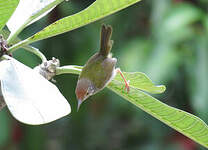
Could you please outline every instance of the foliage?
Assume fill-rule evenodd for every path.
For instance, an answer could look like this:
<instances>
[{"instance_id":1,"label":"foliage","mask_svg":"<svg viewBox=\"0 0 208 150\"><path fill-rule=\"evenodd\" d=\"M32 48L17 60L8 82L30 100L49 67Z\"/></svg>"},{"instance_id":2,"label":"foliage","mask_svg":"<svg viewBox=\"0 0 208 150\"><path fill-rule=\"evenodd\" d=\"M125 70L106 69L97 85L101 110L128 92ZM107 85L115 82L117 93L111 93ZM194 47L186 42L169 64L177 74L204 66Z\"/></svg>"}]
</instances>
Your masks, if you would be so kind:
<instances>
[{"instance_id":1,"label":"foliage","mask_svg":"<svg viewBox=\"0 0 208 150\"><path fill-rule=\"evenodd\" d=\"M10 0L4 1L6 0L1 0L0 3L0 13L1 17L0 24L0 30L4 27L8 20L11 16L12 14L15 10L18 4L19 0Z\"/></svg>"},{"instance_id":2,"label":"foliage","mask_svg":"<svg viewBox=\"0 0 208 150\"><path fill-rule=\"evenodd\" d=\"M170 102L174 105L179 104L178 108L186 109L186 104L191 105L191 111L197 114L207 122L207 111L206 107L207 101L206 83L207 65L207 54L206 50L208 46L206 41L207 35L207 17L204 12L204 9L197 6L200 5L204 6L207 2L200 1L198 5L184 3L175 3L170 1L159 0L150 4L144 1L144 8L137 6L131 8L124 11L112 19L109 17L107 21L114 25L117 24L121 25L113 32L123 31L123 33L118 33L114 38L118 45L115 49L121 49L117 56L121 60L120 65L128 71L140 70L145 72L155 81L161 81L166 83L174 90L180 93L172 99L177 102ZM127 79L130 79L131 89L129 95L122 90L123 84L119 81L121 80L118 76L107 86L113 91L166 124L194 140L204 146L208 147L207 135L208 129L207 125L197 117L178 109L169 106L159 101L146 93L160 93L165 90L164 86L155 86L149 78L144 73L126 73ZM114 5L107 6L98 13L93 17L94 13L89 13L95 11L109 1L98 0L84 10L74 15L66 17L50 25L41 31L23 41L16 44L10 48L10 52L14 52L16 58L24 57L24 55L30 56L26 54L22 55L15 50L30 43L62 33L80 27L117 11L132 4L138 2L132 0L127 2L119 3L115 0L111 1ZM62 52L59 60L66 60L73 56L77 60L70 60L70 63L84 62L81 58L86 54L85 50L82 55L80 51L73 51L70 49L84 49L91 46L90 43L94 43L97 33L90 33L96 28L96 24L88 26L91 32L87 31L85 37L92 36L92 38L84 38L80 41L79 35L72 35L79 32L72 32L71 38L76 40L69 42L74 44L78 43L76 47L70 46L69 52L65 53L71 56L67 56ZM73 141L80 140L83 142L87 132L73 133L78 130L73 131L75 123L79 124L77 128L80 129L85 126L82 125L94 126L90 123L86 123L93 118L83 119L91 113L84 114L81 112L82 117L76 115L69 120L70 129L65 129L71 132L74 139ZM123 109L123 113L115 112L110 110L112 116L115 120L120 114L130 113L127 118L140 116L140 122L143 115L141 112L126 112L131 106L125 103L126 106L118 106L111 101L113 107ZM80 67L68 66L57 68L57 74L68 73L78 74ZM49 45L46 43L47 47L42 47L42 49L49 49L48 55L59 56L58 50L61 44ZM143 129L146 125L135 126L132 132ZM100 146L91 143L89 147L84 149L90 149ZM110 113L106 112L101 118L108 121L105 117L109 117ZM72 92L67 92L63 90L64 95L72 97ZM95 117L101 110L94 112L95 118L93 122L100 120ZM141 19L151 19L151 23L144 21L142 25ZM75 22L79 22L80 18L88 14L80 24ZM164 132L159 128L151 134ZM123 17L129 24L125 28ZM96 141L92 134L88 140ZM151 5L151 15L146 9ZM72 85L63 84L62 85L71 89ZM156 148L160 143L153 143L153 148ZM98 125L103 128L103 135L106 129L101 125ZM73 20L74 24L70 24L68 20ZM137 16L140 22L135 22ZM118 99L113 96L108 99ZM144 12L143 16L137 12ZM99 105L92 108L99 109ZM174 95L168 92L169 97ZM59 41L63 44L65 39ZM125 31L126 36L121 36ZM69 139L70 135L64 135ZM188 99L186 92L189 91ZM68 61L63 61L63 63L68 63ZM155 122L150 120L150 124ZM97 144L101 141L97 139ZM85 145L78 146L84 148ZM147 13L150 17L146 18ZM143 121L144 124L149 121ZM84 134L82 138L78 138ZM71 83L70 80L66 83ZM76 9L78 7L72 6ZM89 112L93 113L93 110Z\"/></svg>"}]
</instances>

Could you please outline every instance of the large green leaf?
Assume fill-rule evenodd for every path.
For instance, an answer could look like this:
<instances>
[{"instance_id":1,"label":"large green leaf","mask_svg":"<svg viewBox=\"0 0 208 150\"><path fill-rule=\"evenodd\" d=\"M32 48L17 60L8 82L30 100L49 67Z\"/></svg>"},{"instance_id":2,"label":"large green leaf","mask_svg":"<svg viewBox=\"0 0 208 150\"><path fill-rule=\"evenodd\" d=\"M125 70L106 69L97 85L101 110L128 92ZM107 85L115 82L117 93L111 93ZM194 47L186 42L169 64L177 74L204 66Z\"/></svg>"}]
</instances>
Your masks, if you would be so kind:
<instances>
[{"instance_id":1,"label":"large green leaf","mask_svg":"<svg viewBox=\"0 0 208 150\"><path fill-rule=\"evenodd\" d=\"M196 142L208 148L208 127L202 120L195 116L191 114L167 105L163 103L149 95L130 85L131 86L130 91L129 93L123 90L124 83L119 80L114 79L108 86L109 90L110 89L127 100L143 110L159 120L176 130L190 138ZM136 82L138 81L135 81L131 80L131 83Z\"/></svg>"},{"instance_id":2,"label":"large green leaf","mask_svg":"<svg viewBox=\"0 0 208 150\"><path fill-rule=\"evenodd\" d=\"M164 123L198 143L208 148L208 126L199 118L191 114L173 107L167 105L147 94L142 91L153 93L160 93L164 92L165 88L164 86L155 86L152 82L144 73L140 73L136 72L137 73L124 73L127 80L130 80L130 91L128 94L124 89L125 85L124 81L120 78L118 74L107 87L116 93L143 110ZM82 66L66 66L57 68L57 75L66 73L79 74L81 71Z\"/></svg>"},{"instance_id":3,"label":"large green leaf","mask_svg":"<svg viewBox=\"0 0 208 150\"><path fill-rule=\"evenodd\" d=\"M19 2L19 0L0 0L0 19L1 17L0 22L0 30L4 27L7 22L16 8Z\"/></svg>"},{"instance_id":4,"label":"large green leaf","mask_svg":"<svg viewBox=\"0 0 208 150\"><path fill-rule=\"evenodd\" d=\"M96 0L94 3L84 10L78 13L71 16L66 17L57 21L45 28L41 31L37 33L23 42L26 44L31 43L39 40L54 36L62 33L67 32L85 25L95 21L109 15L127 7L134 4L141 0Z\"/></svg>"}]
</instances>

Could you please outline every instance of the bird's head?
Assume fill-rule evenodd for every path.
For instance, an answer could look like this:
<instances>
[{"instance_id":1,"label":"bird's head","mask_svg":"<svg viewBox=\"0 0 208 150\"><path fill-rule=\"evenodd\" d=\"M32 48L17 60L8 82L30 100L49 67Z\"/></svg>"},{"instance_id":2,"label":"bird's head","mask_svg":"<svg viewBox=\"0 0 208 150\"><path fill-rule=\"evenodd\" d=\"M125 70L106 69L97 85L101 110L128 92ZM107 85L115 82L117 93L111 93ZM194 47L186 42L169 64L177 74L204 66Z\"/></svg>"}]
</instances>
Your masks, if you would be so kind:
<instances>
[{"instance_id":1,"label":"bird's head","mask_svg":"<svg viewBox=\"0 0 208 150\"><path fill-rule=\"evenodd\" d=\"M87 99L90 96L94 94L96 90L95 89L93 84L90 80L85 78L82 78L78 80L75 93L76 93L76 95L78 102L78 110L83 101Z\"/></svg>"}]
</instances>

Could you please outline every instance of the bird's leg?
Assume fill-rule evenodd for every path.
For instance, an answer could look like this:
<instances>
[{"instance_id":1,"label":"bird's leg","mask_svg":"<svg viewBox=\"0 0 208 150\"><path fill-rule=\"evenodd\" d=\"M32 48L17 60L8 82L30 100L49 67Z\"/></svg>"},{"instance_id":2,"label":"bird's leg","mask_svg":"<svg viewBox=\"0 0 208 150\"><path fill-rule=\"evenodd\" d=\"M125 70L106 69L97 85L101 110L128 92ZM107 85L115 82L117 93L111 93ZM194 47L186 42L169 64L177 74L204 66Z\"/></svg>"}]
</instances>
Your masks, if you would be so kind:
<instances>
[{"instance_id":1,"label":"bird's leg","mask_svg":"<svg viewBox=\"0 0 208 150\"><path fill-rule=\"evenodd\" d=\"M121 71L120 68L116 68L116 73L119 73L123 79L125 83L125 91L126 89L128 94L130 90L129 81L130 83L129 79L128 82L125 77Z\"/></svg>"}]
</instances>

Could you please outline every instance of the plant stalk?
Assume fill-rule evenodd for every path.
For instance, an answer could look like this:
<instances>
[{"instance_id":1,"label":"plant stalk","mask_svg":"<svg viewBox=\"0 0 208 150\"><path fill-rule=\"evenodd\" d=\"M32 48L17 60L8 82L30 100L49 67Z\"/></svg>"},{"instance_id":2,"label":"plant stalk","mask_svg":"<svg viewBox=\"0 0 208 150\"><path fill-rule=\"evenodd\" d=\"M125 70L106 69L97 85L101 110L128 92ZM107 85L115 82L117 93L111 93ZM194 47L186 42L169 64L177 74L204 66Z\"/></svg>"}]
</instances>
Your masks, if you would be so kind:
<instances>
[{"instance_id":1,"label":"plant stalk","mask_svg":"<svg viewBox=\"0 0 208 150\"><path fill-rule=\"evenodd\" d=\"M14 45L8 48L8 52L11 53L15 51L17 49L22 47L26 45L29 45L31 43L27 40L29 39L26 39L22 41L17 43L17 44Z\"/></svg>"},{"instance_id":2,"label":"plant stalk","mask_svg":"<svg viewBox=\"0 0 208 150\"><path fill-rule=\"evenodd\" d=\"M82 66L70 65L67 66L59 67L56 68L56 75L65 74L80 74L81 70L82 70Z\"/></svg>"},{"instance_id":3,"label":"plant stalk","mask_svg":"<svg viewBox=\"0 0 208 150\"><path fill-rule=\"evenodd\" d=\"M29 45L25 45L27 46L23 46L24 49L34 54L40 58L42 62L46 62L47 60L47 59L43 53L38 49Z\"/></svg>"}]
</instances>

